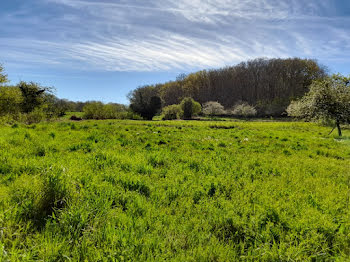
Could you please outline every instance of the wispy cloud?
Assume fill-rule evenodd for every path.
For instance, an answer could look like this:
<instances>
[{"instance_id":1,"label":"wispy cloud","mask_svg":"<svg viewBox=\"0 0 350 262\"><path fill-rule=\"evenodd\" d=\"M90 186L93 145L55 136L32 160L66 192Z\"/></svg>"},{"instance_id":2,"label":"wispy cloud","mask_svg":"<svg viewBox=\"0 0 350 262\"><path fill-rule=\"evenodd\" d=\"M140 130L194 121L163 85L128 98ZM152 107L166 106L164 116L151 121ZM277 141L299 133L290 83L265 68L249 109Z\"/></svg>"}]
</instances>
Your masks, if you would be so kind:
<instances>
[{"instance_id":1,"label":"wispy cloud","mask_svg":"<svg viewBox=\"0 0 350 262\"><path fill-rule=\"evenodd\" d=\"M343 57L344 61L350 57L349 17L339 16L334 1L326 0L322 1L274 0L177 0L150 1L132 0L109 1L87 0L38 0L35 5L25 4L20 8L0 17L0 24L7 25L0 30L0 60L11 63L17 62L27 66L67 67L88 70L131 71L156 71L189 70L225 66L256 57L283 57L292 56L309 57L330 60Z\"/></svg>"}]
</instances>

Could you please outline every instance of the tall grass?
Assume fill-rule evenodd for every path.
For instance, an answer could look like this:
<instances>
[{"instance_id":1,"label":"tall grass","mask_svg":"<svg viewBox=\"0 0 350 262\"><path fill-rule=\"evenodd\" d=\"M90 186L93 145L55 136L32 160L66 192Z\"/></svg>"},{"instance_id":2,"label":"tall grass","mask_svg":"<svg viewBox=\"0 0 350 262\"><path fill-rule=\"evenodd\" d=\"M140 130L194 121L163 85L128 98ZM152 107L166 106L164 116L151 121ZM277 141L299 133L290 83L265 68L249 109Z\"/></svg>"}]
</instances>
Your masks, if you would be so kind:
<instances>
[{"instance_id":1,"label":"tall grass","mask_svg":"<svg viewBox=\"0 0 350 262\"><path fill-rule=\"evenodd\" d=\"M159 261L238 261L345 261L350 259L350 216L349 197L350 175L350 131L346 130L343 138L328 135L329 129L308 123L179 121L144 122L140 121L84 121L77 123L64 122L6 126L0 128L0 261Z\"/></svg>"}]
</instances>

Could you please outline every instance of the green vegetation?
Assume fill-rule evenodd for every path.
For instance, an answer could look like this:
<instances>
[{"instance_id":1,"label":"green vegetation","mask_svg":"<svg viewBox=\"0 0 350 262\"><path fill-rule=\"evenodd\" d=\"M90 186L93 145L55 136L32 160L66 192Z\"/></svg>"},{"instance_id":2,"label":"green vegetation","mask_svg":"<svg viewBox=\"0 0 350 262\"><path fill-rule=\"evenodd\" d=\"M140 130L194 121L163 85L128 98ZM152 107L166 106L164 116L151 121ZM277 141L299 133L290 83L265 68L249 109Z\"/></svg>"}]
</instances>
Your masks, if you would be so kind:
<instances>
[{"instance_id":1,"label":"green vegetation","mask_svg":"<svg viewBox=\"0 0 350 262\"><path fill-rule=\"evenodd\" d=\"M32 82L27 83L22 81L15 86L0 86L0 122L22 122L30 124L37 123L41 121L59 117L64 115L66 109L62 107L57 98L52 93L52 88L47 87L43 87L36 83Z\"/></svg>"},{"instance_id":2,"label":"green vegetation","mask_svg":"<svg viewBox=\"0 0 350 262\"><path fill-rule=\"evenodd\" d=\"M174 104L175 105L170 105L163 108L161 117L163 121L164 120L173 120L182 118L183 112L180 105Z\"/></svg>"},{"instance_id":3,"label":"green vegetation","mask_svg":"<svg viewBox=\"0 0 350 262\"><path fill-rule=\"evenodd\" d=\"M143 116L144 112L157 112L157 110L151 110L150 103L150 97L159 97L162 102L162 106L167 106L180 103L186 97L191 97L202 105L211 101L215 101L221 104L226 109L232 109L236 104L244 102L254 107L258 116L273 116L280 117L285 111L291 101L301 97L309 91L309 87L314 80L323 80L327 75L327 70L315 60L295 58L279 59L268 59L260 58L241 63L236 65L218 69L204 70L186 75L181 75L174 81L139 87L129 94L130 104L135 106L133 110Z\"/></svg>"},{"instance_id":4,"label":"green vegetation","mask_svg":"<svg viewBox=\"0 0 350 262\"><path fill-rule=\"evenodd\" d=\"M343 128L343 137L328 136L329 130L311 123L180 121L149 121L95 121L41 123L34 125L0 126L0 261L227 261L346 261L350 259L350 216L349 197L350 175L350 129Z\"/></svg>"},{"instance_id":5,"label":"green vegetation","mask_svg":"<svg viewBox=\"0 0 350 262\"><path fill-rule=\"evenodd\" d=\"M227 113L224 108L219 102L214 101L211 101L204 103L203 108L203 114L209 116L218 116L222 115L227 114Z\"/></svg>"},{"instance_id":6,"label":"green vegetation","mask_svg":"<svg viewBox=\"0 0 350 262\"><path fill-rule=\"evenodd\" d=\"M202 109L200 104L189 97L187 97L182 100L180 104L177 104L164 107L162 111L161 118L163 120L170 120L181 119L179 118L190 120L193 116L197 116L201 111Z\"/></svg>"},{"instance_id":7,"label":"green vegetation","mask_svg":"<svg viewBox=\"0 0 350 262\"><path fill-rule=\"evenodd\" d=\"M257 110L252 106L245 102L240 102L242 103L239 103L233 108L232 113L234 116L247 117L252 117L256 116L257 112Z\"/></svg>"},{"instance_id":8,"label":"green vegetation","mask_svg":"<svg viewBox=\"0 0 350 262\"><path fill-rule=\"evenodd\" d=\"M7 76L4 72L4 69L1 63L0 66L0 85L8 82L8 80Z\"/></svg>"},{"instance_id":9,"label":"green vegetation","mask_svg":"<svg viewBox=\"0 0 350 262\"><path fill-rule=\"evenodd\" d=\"M350 124L350 77L345 77L338 74L320 81L314 81L310 87L310 90L304 97L297 101L293 101L287 109L289 115L303 119L312 120L320 120L324 122L334 122L338 130L338 135L342 137L341 124Z\"/></svg>"},{"instance_id":10,"label":"green vegetation","mask_svg":"<svg viewBox=\"0 0 350 262\"><path fill-rule=\"evenodd\" d=\"M151 120L156 114L160 112L162 106L162 102L160 97L159 96L155 87L151 86L144 86L136 89L131 92L128 96L128 97L130 101L130 107L132 111L138 114L144 118L144 119Z\"/></svg>"},{"instance_id":11,"label":"green vegetation","mask_svg":"<svg viewBox=\"0 0 350 262\"><path fill-rule=\"evenodd\" d=\"M190 119L194 116L199 114L201 111L201 104L195 101L190 97L186 97L181 101L180 106L182 110L183 118L186 119Z\"/></svg>"},{"instance_id":12,"label":"green vegetation","mask_svg":"<svg viewBox=\"0 0 350 262\"><path fill-rule=\"evenodd\" d=\"M138 120L142 119L140 116L134 113L130 110L129 110L127 106L119 104L110 103L108 104L104 104L101 102L92 101L94 102L87 102L83 108L83 109L84 114L81 116L85 119L94 119L98 120L109 119L131 119Z\"/></svg>"}]
</instances>

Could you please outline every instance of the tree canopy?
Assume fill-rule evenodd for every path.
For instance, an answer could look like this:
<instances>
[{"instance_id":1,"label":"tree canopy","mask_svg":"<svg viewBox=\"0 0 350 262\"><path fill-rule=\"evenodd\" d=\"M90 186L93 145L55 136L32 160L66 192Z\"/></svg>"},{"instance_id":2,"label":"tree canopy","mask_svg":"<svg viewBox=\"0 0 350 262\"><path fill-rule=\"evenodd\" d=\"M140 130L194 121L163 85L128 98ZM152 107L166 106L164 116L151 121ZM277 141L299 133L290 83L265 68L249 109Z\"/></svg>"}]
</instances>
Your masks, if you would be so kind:
<instances>
[{"instance_id":1,"label":"tree canopy","mask_svg":"<svg viewBox=\"0 0 350 262\"><path fill-rule=\"evenodd\" d=\"M139 88L133 93L131 103L135 108L135 100L140 101L140 96L142 92L144 96L149 97L147 94L152 89L152 94L161 98L163 106L178 104L186 97L190 97L197 101L202 105L210 101L216 101L222 105L225 109L229 109L236 105L238 101L243 101L255 107L259 116L281 116L284 112L292 100L302 97L309 89L310 84L315 80L321 80L327 76L327 70L315 60L295 58L281 59L267 59L261 58L241 63L237 65L218 69L204 70L186 75L180 75L175 81Z\"/></svg>"},{"instance_id":2,"label":"tree canopy","mask_svg":"<svg viewBox=\"0 0 350 262\"><path fill-rule=\"evenodd\" d=\"M195 101L191 98L190 97L186 97L181 101L180 106L183 112L183 118L186 119L191 119L192 117L193 116L199 114L201 111L201 104Z\"/></svg>"},{"instance_id":3,"label":"tree canopy","mask_svg":"<svg viewBox=\"0 0 350 262\"><path fill-rule=\"evenodd\" d=\"M208 101L210 102L206 102L203 106L203 113L206 115L213 116L218 115L222 115L226 113L223 106L218 102L216 101Z\"/></svg>"},{"instance_id":4,"label":"tree canopy","mask_svg":"<svg viewBox=\"0 0 350 262\"><path fill-rule=\"evenodd\" d=\"M158 94L158 90L155 87L151 86L143 86L134 90L130 93L129 93L128 97L130 101L130 108L136 113L137 113L147 120L151 120L160 110L162 106L161 98L160 98Z\"/></svg>"},{"instance_id":5,"label":"tree canopy","mask_svg":"<svg viewBox=\"0 0 350 262\"><path fill-rule=\"evenodd\" d=\"M51 93L52 89L52 88L47 87L43 87L36 83L32 82L27 83L27 82L22 81L17 85L20 90L22 94L23 99L22 104L22 110L24 113L28 113L32 112L35 108L40 106L41 105L45 102L45 95Z\"/></svg>"},{"instance_id":6,"label":"tree canopy","mask_svg":"<svg viewBox=\"0 0 350 262\"><path fill-rule=\"evenodd\" d=\"M4 69L1 63L0 66L0 85L8 82L8 80L7 76L4 72Z\"/></svg>"},{"instance_id":7,"label":"tree canopy","mask_svg":"<svg viewBox=\"0 0 350 262\"><path fill-rule=\"evenodd\" d=\"M310 87L310 91L306 95L300 99L292 102L288 108L287 111L290 116L308 120L317 120L330 121L334 122L338 130L338 136L342 135L340 124L350 123L350 77L345 77L339 74L335 74L322 80L315 80Z\"/></svg>"}]
</instances>

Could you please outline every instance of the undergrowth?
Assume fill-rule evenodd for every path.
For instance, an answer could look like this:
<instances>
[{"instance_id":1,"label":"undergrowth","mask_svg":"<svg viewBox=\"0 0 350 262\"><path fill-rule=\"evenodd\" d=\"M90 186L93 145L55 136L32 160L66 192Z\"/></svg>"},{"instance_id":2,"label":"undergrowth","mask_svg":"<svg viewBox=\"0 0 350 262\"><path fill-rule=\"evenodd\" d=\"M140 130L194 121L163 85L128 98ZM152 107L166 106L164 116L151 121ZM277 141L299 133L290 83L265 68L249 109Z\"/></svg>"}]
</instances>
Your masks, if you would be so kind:
<instances>
[{"instance_id":1,"label":"undergrowth","mask_svg":"<svg viewBox=\"0 0 350 262\"><path fill-rule=\"evenodd\" d=\"M308 123L256 122L174 121L151 122L141 121L84 121L76 123L62 122L27 125L18 124L0 127L0 261L9 261L238 261L350 261L350 209L349 205L350 165L350 130L344 130L344 137L329 136L327 128Z\"/></svg>"}]
</instances>

